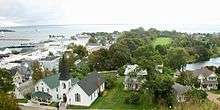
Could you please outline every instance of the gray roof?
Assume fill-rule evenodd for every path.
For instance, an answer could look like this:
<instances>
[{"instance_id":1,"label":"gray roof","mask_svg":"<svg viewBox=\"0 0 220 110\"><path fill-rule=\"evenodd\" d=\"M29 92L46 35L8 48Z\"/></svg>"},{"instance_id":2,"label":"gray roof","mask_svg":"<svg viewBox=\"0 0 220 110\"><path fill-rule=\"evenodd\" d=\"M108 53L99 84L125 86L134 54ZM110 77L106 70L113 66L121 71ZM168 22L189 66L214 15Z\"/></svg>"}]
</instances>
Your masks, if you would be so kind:
<instances>
[{"instance_id":1,"label":"gray roof","mask_svg":"<svg viewBox=\"0 0 220 110\"><path fill-rule=\"evenodd\" d=\"M60 57L57 56L52 56L48 57L40 59L42 61L51 61L56 59Z\"/></svg>"},{"instance_id":2,"label":"gray roof","mask_svg":"<svg viewBox=\"0 0 220 110\"><path fill-rule=\"evenodd\" d=\"M88 96L89 96L94 93L94 91L98 89L100 85L104 83L104 80L101 76L101 75L96 72L94 72L89 74L86 76L87 77L83 79L78 82L78 84Z\"/></svg>"},{"instance_id":3,"label":"gray roof","mask_svg":"<svg viewBox=\"0 0 220 110\"><path fill-rule=\"evenodd\" d=\"M200 75L204 75L202 76L206 77L214 73L214 72L210 70L207 68L200 68L202 69L197 69L193 71L193 75L197 77Z\"/></svg>"},{"instance_id":4,"label":"gray roof","mask_svg":"<svg viewBox=\"0 0 220 110\"><path fill-rule=\"evenodd\" d=\"M185 86L178 83L175 83L172 87L175 93L175 94L180 95L181 95L187 92L191 89L189 86Z\"/></svg>"}]
</instances>

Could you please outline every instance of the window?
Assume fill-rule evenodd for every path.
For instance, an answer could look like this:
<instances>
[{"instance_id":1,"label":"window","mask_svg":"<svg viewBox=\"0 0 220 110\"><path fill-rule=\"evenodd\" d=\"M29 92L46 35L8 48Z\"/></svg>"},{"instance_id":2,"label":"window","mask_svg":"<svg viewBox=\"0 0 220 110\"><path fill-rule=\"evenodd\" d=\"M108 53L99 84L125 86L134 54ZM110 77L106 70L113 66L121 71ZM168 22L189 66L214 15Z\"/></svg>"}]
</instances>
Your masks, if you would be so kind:
<instances>
[{"instance_id":1,"label":"window","mask_svg":"<svg viewBox=\"0 0 220 110\"><path fill-rule=\"evenodd\" d=\"M47 92L49 93L49 88L47 88Z\"/></svg>"},{"instance_id":2,"label":"window","mask_svg":"<svg viewBox=\"0 0 220 110\"><path fill-rule=\"evenodd\" d=\"M66 84L64 83L62 83L63 87L63 89L66 89Z\"/></svg>"},{"instance_id":3,"label":"window","mask_svg":"<svg viewBox=\"0 0 220 110\"><path fill-rule=\"evenodd\" d=\"M75 100L76 102L80 102L81 98L80 100L80 94L76 93L78 94L75 94Z\"/></svg>"},{"instance_id":4,"label":"window","mask_svg":"<svg viewBox=\"0 0 220 110\"><path fill-rule=\"evenodd\" d=\"M42 92L44 92L44 88L42 86Z\"/></svg>"},{"instance_id":5,"label":"window","mask_svg":"<svg viewBox=\"0 0 220 110\"><path fill-rule=\"evenodd\" d=\"M38 85L36 88L37 91L39 91Z\"/></svg>"},{"instance_id":6,"label":"window","mask_svg":"<svg viewBox=\"0 0 220 110\"><path fill-rule=\"evenodd\" d=\"M40 84L43 85L43 83Z\"/></svg>"},{"instance_id":7,"label":"window","mask_svg":"<svg viewBox=\"0 0 220 110\"><path fill-rule=\"evenodd\" d=\"M58 92L58 88L56 88L56 92Z\"/></svg>"},{"instance_id":8,"label":"window","mask_svg":"<svg viewBox=\"0 0 220 110\"><path fill-rule=\"evenodd\" d=\"M92 99L92 94L91 96L91 101Z\"/></svg>"},{"instance_id":9,"label":"window","mask_svg":"<svg viewBox=\"0 0 220 110\"><path fill-rule=\"evenodd\" d=\"M59 99L59 94L57 94L57 99Z\"/></svg>"}]
</instances>

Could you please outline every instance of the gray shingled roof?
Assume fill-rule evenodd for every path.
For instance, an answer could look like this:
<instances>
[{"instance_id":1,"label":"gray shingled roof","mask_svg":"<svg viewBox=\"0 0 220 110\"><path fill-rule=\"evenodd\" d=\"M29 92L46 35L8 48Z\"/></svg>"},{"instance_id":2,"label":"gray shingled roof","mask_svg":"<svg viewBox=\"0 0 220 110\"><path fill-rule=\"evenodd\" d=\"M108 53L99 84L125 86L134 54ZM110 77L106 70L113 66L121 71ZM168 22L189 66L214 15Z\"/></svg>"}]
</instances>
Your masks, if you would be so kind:
<instances>
[{"instance_id":1,"label":"gray shingled roof","mask_svg":"<svg viewBox=\"0 0 220 110\"><path fill-rule=\"evenodd\" d=\"M189 86L185 86L178 83L175 83L172 87L175 93L175 94L180 95L181 95L187 92L191 89Z\"/></svg>"},{"instance_id":2,"label":"gray shingled roof","mask_svg":"<svg viewBox=\"0 0 220 110\"><path fill-rule=\"evenodd\" d=\"M89 96L93 93L95 93L93 92L99 88L98 84L99 85L100 85L104 83L104 79L100 76L101 75L95 72L94 72L89 74L86 76L87 77L83 79L78 82L78 85L83 89L85 93Z\"/></svg>"},{"instance_id":3,"label":"gray shingled roof","mask_svg":"<svg viewBox=\"0 0 220 110\"><path fill-rule=\"evenodd\" d=\"M201 74L202 75L205 77L206 77L214 73L214 72L210 70L207 68L200 68L202 69L197 69L193 71L193 75L197 77Z\"/></svg>"}]
</instances>

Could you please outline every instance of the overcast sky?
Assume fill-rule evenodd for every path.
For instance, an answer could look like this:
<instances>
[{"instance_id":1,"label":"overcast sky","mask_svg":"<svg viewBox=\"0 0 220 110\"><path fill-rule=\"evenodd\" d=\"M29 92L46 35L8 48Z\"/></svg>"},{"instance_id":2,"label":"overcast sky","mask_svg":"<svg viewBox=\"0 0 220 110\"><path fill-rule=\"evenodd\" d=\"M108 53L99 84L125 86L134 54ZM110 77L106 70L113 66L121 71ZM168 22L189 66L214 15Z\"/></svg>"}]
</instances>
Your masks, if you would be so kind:
<instances>
[{"instance_id":1,"label":"overcast sky","mask_svg":"<svg viewBox=\"0 0 220 110\"><path fill-rule=\"evenodd\" d=\"M220 0L0 0L0 26L10 26L27 25L31 25L66 24L220 24Z\"/></svg>"}]
</instances>

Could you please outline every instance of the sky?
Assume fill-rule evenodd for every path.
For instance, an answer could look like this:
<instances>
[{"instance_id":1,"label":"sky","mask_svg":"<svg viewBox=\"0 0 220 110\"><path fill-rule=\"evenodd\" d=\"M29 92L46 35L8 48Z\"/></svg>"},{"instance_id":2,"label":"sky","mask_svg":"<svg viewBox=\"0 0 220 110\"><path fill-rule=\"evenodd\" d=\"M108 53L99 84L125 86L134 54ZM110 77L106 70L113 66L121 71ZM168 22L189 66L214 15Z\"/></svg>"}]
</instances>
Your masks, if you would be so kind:
<instances>
[{"instance_id":1,"label":"sky","mask_svg":"<svg viewBox=\"0 0 220 110\"><path fill-rule=\"evenodd\" d=\"M181 24L215 24L220 25L220 5L220 0L0 0L0 26L14 26L37 25L51 25L74 24L172 24L176 25Z\"/></svg>"}]
</instances>

